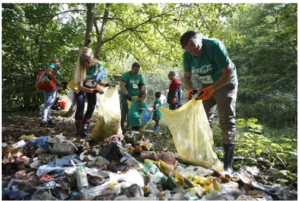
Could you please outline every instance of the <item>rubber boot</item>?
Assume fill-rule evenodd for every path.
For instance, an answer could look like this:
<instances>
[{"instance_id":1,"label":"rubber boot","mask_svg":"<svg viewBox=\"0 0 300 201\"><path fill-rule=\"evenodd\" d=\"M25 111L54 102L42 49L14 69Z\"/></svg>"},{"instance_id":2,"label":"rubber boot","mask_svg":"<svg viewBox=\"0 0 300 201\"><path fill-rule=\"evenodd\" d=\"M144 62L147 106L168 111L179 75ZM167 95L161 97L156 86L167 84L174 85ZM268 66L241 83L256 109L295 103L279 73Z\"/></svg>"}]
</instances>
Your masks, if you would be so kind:
<instances>
[{"instance_id":1,"label":"rubber boot","mask_svg":"<svg viewBox=\"0 0 300 201\"><path fill-rule=\"evenodd\" d=\"M225 155L224 158L224 171L226 171L230 173L234 172L233 171L233 157L235 145L233 144L224 144Z\"/></svg>"},{"instance_id":2,"label":"rubber boot","mask_svg":"<svg viewBox=\"0 0 300 201\"><path fill-rule=\"evenodd\" d=\"M75 137L80 138L82 136L82 132L83 128L82 120L76 120L76 124L75 122L76 128L76 132Z\"/></svg>"},{"instance_id":3,"label":"rubber boot","mask_svg":"<svg viewBox=\"0 0 300 201\"><path fill-rule=\"evenodd\" d=\"M154 125L153 131L157 131L157 125Z\"/></svg>"},{"instance_id":4,"label":"rubber boot","mask_svg":"<svg viewBox=\"0 0 300 201\"><path fill-rule=\"evenodd\" d=\"M156 125L156 130L154 131L159 131L160 130L160 126L158 125Z\"/></svg>"},{"instance_id":5,"label":"rubber boot","mask_svg":"<svg viewBox=\"0 0 300 201\"><path fill-rule=\"evenodd\" d=\"M90 120L84 120L82 131L82 137L84 137L84 138L89 136L88 133L89 124Z\"/></svg>"}]
</instances>

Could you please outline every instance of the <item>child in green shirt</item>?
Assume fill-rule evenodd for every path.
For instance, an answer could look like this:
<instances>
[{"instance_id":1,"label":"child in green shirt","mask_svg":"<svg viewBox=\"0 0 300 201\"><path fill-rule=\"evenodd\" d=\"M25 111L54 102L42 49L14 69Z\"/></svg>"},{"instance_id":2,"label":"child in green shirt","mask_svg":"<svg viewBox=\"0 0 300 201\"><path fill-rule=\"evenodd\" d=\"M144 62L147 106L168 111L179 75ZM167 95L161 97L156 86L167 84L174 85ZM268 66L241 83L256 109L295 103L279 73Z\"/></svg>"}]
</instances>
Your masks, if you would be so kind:
<instances>
[{"instance_id":1,"label":"child in green shirt","mask_svg":"<svg viewBox=\"0 0 300 201\"><path fill-rule=\"evenodd\" d=\"M155 131L159 131L160 128L159 121L161 118L161 114L159 108L161 105L162 107L161 98L160 100L161 92L156 92L155 95L156 100L155 101L153 106L154 110L152 120L156 121L155 122L155 125L153 129Z\"/></svg>"},{"instance_id":2,"label":"child in green shirt","mask_svg":"<svg viewBox=\"0 0 300 201\"><path fill-rule=\"evenodd\" d=\"M129 110L128 115L128 121L129 127L132 127L132 130L136 131L140 131L139 130L142 125L141 117L143 112L143 111L147 110L148 111L152 111L153 109L148 107L148 105L144 101L146 97L146 92L143 90L141 90L138 95L138 99L134 101L133 102Z\"/></svg>"}]
</instances>

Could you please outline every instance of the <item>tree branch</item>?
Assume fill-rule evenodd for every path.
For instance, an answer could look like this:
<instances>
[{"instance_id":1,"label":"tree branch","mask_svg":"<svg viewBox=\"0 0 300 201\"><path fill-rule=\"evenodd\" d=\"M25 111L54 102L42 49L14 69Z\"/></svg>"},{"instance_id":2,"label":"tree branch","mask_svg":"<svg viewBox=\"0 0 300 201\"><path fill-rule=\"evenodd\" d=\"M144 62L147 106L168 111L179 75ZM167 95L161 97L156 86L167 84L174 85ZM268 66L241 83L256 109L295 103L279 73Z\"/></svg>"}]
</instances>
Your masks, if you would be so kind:
<instances>
[{"instance_id":1,"label":"tree branch","mask_svg":"<svg viewBox=\"0 0 300 201\"><path fill-rule=\"evenodd\" d=\"M133 31L134 31L139 27L149 22L151 22L151 20L156 18L164 16L168 16L167 14L172 11L177 9L177 8L181 7L180 5L179 7L175 7L175 8L168 11L164 13L151 17L150 17L145 21L139 24L134 27L127 28L121 31L110 38L107 39L103 41L104 43L114 39L114 38L123 33L130 30Z\"/></svg>"},{"instance_id":2,"label":"tree branch","mask_svg":"<svg viewBox=\"0 0 300 201\"><path fill-rule=\"evenodd\" d=\"M201 10L197 4L194 5L197 7L197 8L201 16L202 20L203 20L205 25L207 28L207 29L211 30L211 29L207 24L203 16L202 17L202 13Z\"/></svg>"},{"instance_id":3,"label":"tree branch","mask_svg":"<svg viewBox=\"0 0 300 201\"><path fill-rule=\"evenodd\" d=\"M171 47L175 47L174 46L170 41L168 38L169 37L164 36L164 34L157 28L159 27L155 27L157 26L153 23L152 24L156 30L160 33L161 37L162 35L163 37L171 46Z\"/></svg>"},{"instance_id":4,"label":"tree branch","mask_svg":"<svg viewBox=\"0 0 300 201\"><path fill-rule=\"evenodd\" d=\"M86 12L86 10L71 10L69 11L65 11L51 16L51 19L55 18L57 16L71 12Z\"/></svg>"},{"instance_id":5,"label":"tree branch","mask_svg":"<svg viewBox=\"0 0 300 201\"><path fill-rule=\"evenodd\" d=\"M103 19L112 20L117 20L122 22L123 23L124 23L123 19L118 18L104 17L100 17L96 18L93 19L97 20Z\"/></svg>"},{"instance_id":6,"label":"tree branch","mask_svg":"<svg viewBox=\"0 0 300 201\"><path fill-rule=\"evenodd\" d=\"M141 36L137 35L137 33L133 32L136 36L138 38L142 41L145 46L146 44L146 46L152 53L157 55L162 56L162 55L156 52L143 40Z\"/></svg>"},{"instance_id":7,"label":"tree branch","mask_svg":"<svg viewBox=\"0 0 300 201\"><path fill-rule=\"evenodd\" d=\"M109 15L108 10L109 5L110 7L110 3L106 3L105 11L104 15L101 29L99 34L101 37L102 38L103 38L103 34L105 30L108 19L108 13Z\"/></svg>"}]
</instances>

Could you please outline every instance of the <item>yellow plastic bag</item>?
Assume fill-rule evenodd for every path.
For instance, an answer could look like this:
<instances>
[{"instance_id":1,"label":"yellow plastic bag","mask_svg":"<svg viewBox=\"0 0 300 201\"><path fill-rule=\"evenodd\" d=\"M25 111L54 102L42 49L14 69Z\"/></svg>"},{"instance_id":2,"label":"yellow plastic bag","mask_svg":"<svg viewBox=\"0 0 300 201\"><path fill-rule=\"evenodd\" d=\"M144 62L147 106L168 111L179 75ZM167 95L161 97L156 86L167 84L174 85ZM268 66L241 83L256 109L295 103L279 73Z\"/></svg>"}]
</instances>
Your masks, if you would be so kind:
<instances>
[{"instance_id":1,"label":"yellow plastic bag","mask_svg":"<svg viewBox=\"0 0 300 201\"><path fill-rule=\"evenodd\" d=\"M71 80L68 84L67 87L75 92L76 94L79 93L80 90L78 89L77 85L78 84L73 81L75 80Z\"/></svg>"},{"instance_id":2,"label":"yellow plastic bag","mask_svg":"<svg viewBox=\"0 0 300 201\"><path fill-rule=\"evenodd\" d=\"M120 126L121 116L119 99L118 92L116 87L110 87L108 88L104 88L104 94L101 94L100 97L101 102L100 102L98 110L98 119L96 125L92 131L92 139L96 141L102 141L107 138L113 135L117 135L121 137L122 137L122 131Z\"/></svg>"},{"instance_id":3,"label":"yellow plastic bag","mask_svg":"<svg viewBox=\"0 0 300 201\"><path fill-rule=\"evenodd\" d=\"M140 132L141 130L141 132L145 130L149 123L151 119L152 111L151 114L148 112L148 117L145 124L145 111L143 111L142 114L141 119L142 125L139 130ZM138 97L136 96L132 96L132 102L128 100L127 99L128 106L128 108L129 110L131 106L133 101L137 100ZM145 102L147 101L147 97L144 101ZM149 117L150 114L150 119Z\"/></svg>"},{"instance_id":4,"label":"yellow plastic bag","mask_svg":"<svg viewBox=\"0 0 300 201\"><path fill-rule=\"evenodd\" d=\"M31 140L38 139L38 137L37 137L33 134L29 135L23 135L20 137L18 138L21 140L30 141Z\"/></svg>"},{"instance_id":5,"label":"yellow plastic bag","mask_svg":"<svg viewBox=\"0 0 300 201\"><path fill-rule=\"evenodd\" d=\"M211 129L207 119L205 111L201 101L197 101L193 99L186 104L179 108L175 110L170 110L160 106L160 110L164 119L166 122L171 132L175 146L181 159L186 162L196 165L199 165L207 168L212 166L215 170L219 171L223 171L223 166L217 157L216 153L213 150L213 138Z\"/></svg>"}]
</instances>

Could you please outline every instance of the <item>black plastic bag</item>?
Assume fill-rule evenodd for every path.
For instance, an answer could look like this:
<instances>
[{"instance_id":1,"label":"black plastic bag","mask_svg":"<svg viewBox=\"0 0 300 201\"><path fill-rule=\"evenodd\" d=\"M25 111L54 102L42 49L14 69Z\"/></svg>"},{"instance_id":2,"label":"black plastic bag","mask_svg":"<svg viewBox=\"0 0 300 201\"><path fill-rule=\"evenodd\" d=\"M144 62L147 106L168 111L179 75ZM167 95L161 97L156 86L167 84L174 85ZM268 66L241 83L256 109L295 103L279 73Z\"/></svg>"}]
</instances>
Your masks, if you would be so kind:
<instances>
[{"instance_id":1,"label":"black plastic bag","mask_svg":"<svg viewBox=\"0 0 300 201\"><path fill-rule=\"evenodd\" d=\"M108 167L109 170L113 172L122 171L123 171L129 168L129 165L127 160L121 162L121 160L123 157L123 155L120 150L116 143L113 142L106 146L104 150L100 153L101 156L107 159L110 163L110 164Z\"/></svg>"}]
</instances>

